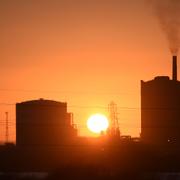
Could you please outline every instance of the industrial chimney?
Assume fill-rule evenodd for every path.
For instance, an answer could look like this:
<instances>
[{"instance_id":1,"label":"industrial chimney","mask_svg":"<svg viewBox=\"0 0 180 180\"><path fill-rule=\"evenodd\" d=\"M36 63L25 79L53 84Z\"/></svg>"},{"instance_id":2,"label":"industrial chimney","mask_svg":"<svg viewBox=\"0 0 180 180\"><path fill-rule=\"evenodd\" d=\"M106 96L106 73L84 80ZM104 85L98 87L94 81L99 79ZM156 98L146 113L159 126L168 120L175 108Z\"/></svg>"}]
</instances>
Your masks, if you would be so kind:
<instances>
[{"instance_id":1,"label":"industrial chimney","mask_svg":"<svg viewBox=\"0 0 180 180\"><path fill-rule=\"evenodd\" d=\"M172 73L172 77L174 81L177 81L177 57L175 54L173 57L173 62Z\"/></svg>"}]
</instances>

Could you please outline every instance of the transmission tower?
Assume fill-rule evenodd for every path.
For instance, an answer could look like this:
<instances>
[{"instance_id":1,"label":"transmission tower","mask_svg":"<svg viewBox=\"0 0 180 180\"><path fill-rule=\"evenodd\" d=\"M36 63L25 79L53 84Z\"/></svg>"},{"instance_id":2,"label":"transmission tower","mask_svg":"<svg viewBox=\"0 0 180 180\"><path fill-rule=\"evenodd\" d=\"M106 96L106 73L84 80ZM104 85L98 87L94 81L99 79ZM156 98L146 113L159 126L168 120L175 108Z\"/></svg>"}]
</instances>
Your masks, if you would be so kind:
<instances>
[{"instance_id":1,"label":"transmission tower","mask_svg":"<svg viewBox=\"0 0 180 180\"><path fill-rule=\"evenodd\" d=\"M115 137L120 137L120 134L119 123L117 109L117 104L116 104L112 101L108 106L109 116L110 124L109 131L109 135Z\"/></svg>"},{"instance_id":2,"label":"transmission tower","mask_svg":"<svg viewBox=\"0 0 180 180\"><path fill-rule=\"evenodd\" d=\"M5 133L6 143L10 142L9 141L9 121L8 123L9 119L8 116L8 112L5 112L6 120L5 119L6 123L5 122L6 126L6 130Z\"/></svg>"}]
</instances>

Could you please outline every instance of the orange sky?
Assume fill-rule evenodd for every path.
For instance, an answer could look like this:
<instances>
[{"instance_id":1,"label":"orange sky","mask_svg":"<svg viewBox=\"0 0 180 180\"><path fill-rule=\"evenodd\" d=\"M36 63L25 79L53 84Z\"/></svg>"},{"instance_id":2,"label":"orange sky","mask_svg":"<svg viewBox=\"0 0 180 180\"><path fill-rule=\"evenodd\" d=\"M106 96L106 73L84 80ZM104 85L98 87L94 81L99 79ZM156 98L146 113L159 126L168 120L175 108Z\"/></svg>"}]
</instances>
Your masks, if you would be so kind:
<instances>
[{"instance_id":1,"label":"orange sky","mask_svg":"<svg viewBox=\"0 0 180 180\"><path fill-rule=\"evenodd\" d=\"M122 134L130 134L134 136L138 136L140 132L140 79L149 80L153 78L157 75L167 75L171 76L171 56L165 36L161 30L149 4L144 0L46 0L0 0L0 7L0 104L0 125L3 130L3 122L5 118L4 112L8 110L12 130L15 119L15 105L4 105L1 103L14 103L33 99L44 98L60 101L67 101L69 106L68 110L74 113L75 122L79 125L79 135L91 135L86 126L86 121L89 116L94 113L107 113L106 107L111 100L117 103ZM0 131L1 140L5 131ZM122 108L122 107L135 108L133 109ZM13 136L13 131L11 131L11 139Z\"/></svg>"}]
</instances>

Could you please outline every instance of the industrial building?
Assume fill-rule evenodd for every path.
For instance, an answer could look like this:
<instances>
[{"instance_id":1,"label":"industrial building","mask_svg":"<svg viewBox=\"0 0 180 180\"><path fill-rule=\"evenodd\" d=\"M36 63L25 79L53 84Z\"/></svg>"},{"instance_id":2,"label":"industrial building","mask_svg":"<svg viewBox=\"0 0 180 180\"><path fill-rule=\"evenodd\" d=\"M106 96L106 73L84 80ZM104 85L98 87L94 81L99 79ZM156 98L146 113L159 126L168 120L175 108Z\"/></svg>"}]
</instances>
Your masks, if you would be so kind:
<instances>
[{"instance_id":1,"label":"industrial building","mask_svg":"<svg viewBox=\"0 0 180 180\"><path fill-rule=\"evenodd\" d=\"M74 126L73 122L72 113L67 113L67 103L54 101L50 100L38 99L40 100L35 100L18 103L16 105L16 146L27 146L36 145L41 146L45 145L49 146L54 145L60 145L68 143L72 143L73 139L77 137L77 130Z\"/></svg>"},{"instance_id":2,"label":"industrial building","mask_svg":"<svg viewBox=\"0 0 180 180\"><path fill-rule=\"evenodd\" d=\"M165 145L173 144L176 145L180 145L180 81L177 80L177 56L173 56L172 75L172 80L167 76L159 76L152 80L145 82L141 80L141 137L142 141L148 144Z\"/></svg>"}]
</instances>

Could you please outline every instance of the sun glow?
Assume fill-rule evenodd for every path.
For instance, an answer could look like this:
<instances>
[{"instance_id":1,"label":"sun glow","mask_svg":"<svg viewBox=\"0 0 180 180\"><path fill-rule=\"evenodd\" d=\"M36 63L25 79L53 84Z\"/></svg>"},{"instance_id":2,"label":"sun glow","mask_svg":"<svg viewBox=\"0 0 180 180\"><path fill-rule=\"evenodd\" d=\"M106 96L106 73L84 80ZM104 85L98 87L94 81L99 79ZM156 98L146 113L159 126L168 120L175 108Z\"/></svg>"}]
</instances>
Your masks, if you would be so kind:
<instances>
[{"instance_id":1,"label":"sun glow","mask_svg":"<svg viewBox=\"0 0 180 180\"><path fill-rule=\"evenodd\" d=\"M95 115L90 116L88 120L87 121L87 126L89 130L95 133L99 133L106 130L108 128L109 124L107 117L101 114L93 114Z\"/></svg>"}]
</instances>

